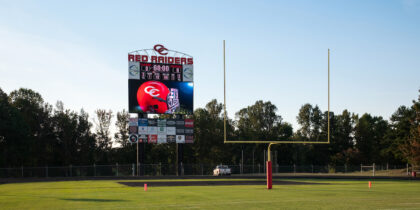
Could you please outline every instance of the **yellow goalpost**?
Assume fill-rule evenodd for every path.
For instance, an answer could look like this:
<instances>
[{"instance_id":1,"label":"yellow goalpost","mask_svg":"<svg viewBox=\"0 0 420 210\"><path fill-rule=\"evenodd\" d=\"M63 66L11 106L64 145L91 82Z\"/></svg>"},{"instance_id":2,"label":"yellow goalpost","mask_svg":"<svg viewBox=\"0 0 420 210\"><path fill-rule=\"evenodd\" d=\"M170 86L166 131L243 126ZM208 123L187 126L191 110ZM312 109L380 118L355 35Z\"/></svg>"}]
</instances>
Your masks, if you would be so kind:
<instances>
[{"instance_id":1,"label":"yellow goalpost","mask_svg":"<svg viewBox=\"0 0 420 210\"><path fill-rule=\"evenodd\" d=\"M271 159L270 150L272 145L277 144L330 144L330 49L328 49L328 100L327 127L327 141L295 141L275 140L271 141L261 140L251 140L247 141L241 140L227 140L226 129L226 117L227 119L226 110L226 65L225 44L225 40L223 40L223 57L224 79L224 143L234 143L257 144L268 144L268 148L267 153L268 151L267 164L267 188L270 189L272 188L272 182L271 163Z\"/></svg>"}]
</instances>

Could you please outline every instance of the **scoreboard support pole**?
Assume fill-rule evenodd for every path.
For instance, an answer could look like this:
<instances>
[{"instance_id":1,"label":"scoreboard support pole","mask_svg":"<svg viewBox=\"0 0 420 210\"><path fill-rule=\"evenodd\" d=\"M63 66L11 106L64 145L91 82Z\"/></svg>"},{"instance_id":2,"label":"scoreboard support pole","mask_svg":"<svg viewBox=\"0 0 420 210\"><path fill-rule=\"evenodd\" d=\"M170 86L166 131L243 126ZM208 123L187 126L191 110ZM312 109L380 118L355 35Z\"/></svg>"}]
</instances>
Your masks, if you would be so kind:
<instances>
[{"instance_id":1,"label":"scoreboard support pole","mask_svg":"<svg viewBox=\"0 0 420 210\"><path fill-rule=\"evenodd\" d=\"M145 151L144 149L145 145L144 143L140 143L139 148L139 175L142 176L144 175L144 163Z\"/></svg>"},{"instance_id":2,"label":"scoreboard support pole","mask_svg":"<svg viewBox=\"0 0 420 210\"><path fill-rule=\"evenodd\" d=\"M179 176L179 156L178 152L179 154L179 150L178 146L179 147L178 143L176 143L176 166L175 164L176 170L176 176Z\"/></svg>"},{"instance_id":3,"label":"scoreboard support pole","mask_svg":"<svg viewBox=\"0 0 420 210\"><path fill-rule=\"evenodd\" d=\"M184 175L183 172L183 166L184 148L184 144L182 144L176 143L176 174L177 176L181 176ZM176 119L183 119L183 115L176 115Z\"/></svg>"},{"instance_id":4,"label":"scoreboard support pole","mask_svg":"<svg viewBox=\"0 0 420 210\"><path fill-rule=\"evenodd\" d=\"M176 144L177 146L177 176L181 176L184 175L183 172L183 158L184 154L183 156L184 150L184 144Z\"/></svg>"},{"instance_id":5,"label":"scoreboard support pole","mask_svg":"<svg viewBox=\"0 0 420 210\"><path fill-rule=\"evenodd\" d=\"M138 167L139 176L143 176L144 174L144 168L145 150L145 145L144 141L139 145L138 150L138 152L139 154L137 158L139 164ZM140 117L148 119L148 114L139 114L139 118Z\"/></svg>"},{"instance_id":6,"label":"scoreboard support pole","mask_svg":"<svg viewBox=\"0 0 420 210\"><path fill-rule=\"evenodd\" d=\"M139 144L138 139L136 145L137 149L136 162L136 166L137 176L139 176Z\"/></svg>"}]
</instances>

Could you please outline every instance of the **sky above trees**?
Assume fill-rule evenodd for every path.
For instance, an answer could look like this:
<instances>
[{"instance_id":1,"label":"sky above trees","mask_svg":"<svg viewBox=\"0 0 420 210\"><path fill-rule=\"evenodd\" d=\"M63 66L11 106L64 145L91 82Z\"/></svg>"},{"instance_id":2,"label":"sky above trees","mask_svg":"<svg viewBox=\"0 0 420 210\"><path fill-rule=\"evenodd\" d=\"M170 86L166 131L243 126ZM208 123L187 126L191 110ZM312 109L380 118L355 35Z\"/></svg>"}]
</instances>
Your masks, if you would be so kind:
<instances>
[{"instance_id":1,"label":"sky above trees","mask_svg":"<svg viewBox=\"0 0 420 210\"><path fill-rule=\"evenodd\" d=\"M168 48L194 55L195 85L194 108L203 107L213 98L223 101L222 40L227 40L227 101L229 116L234 117L236 112L258 100L270 101L278 107L277 111L285 122L291 123L295 129L298 125L296 117L302 104L308 103L319 106L323 110L327 110L327 49L331 48L331 110L340 113L344 108L360 114L367 112L388 119L400 105L410 105L420 86L420 12L420 2L414 0L380 1L343 1L215 1L207 2L185 1L120 1L116 2L90 1L0 1L0 87L7 93L22 87L34 89L44 96L44 101L54 104L60 99L71 110L85 109L92 117L97 108L117 111L127 108L127 52L151 47L159 42Z\"/></svg>"}]
</instances>

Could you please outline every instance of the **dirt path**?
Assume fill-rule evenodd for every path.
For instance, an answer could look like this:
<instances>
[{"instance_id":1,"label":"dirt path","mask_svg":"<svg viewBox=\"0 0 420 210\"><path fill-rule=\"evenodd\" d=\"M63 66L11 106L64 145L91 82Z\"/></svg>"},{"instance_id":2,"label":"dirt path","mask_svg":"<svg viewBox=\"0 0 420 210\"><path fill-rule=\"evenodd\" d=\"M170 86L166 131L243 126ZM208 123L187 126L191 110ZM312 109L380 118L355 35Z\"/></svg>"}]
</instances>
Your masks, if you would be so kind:
<instances>
[{"instance_id":1,"label":"dirt path","mask_svg":"<svg viewBox=\"0 0 420 210\"><path fill-rule=\"evenodd\" d=\"M145 183L149 186L155 187L160 186L216 186L243 185L266 185L266 181L264 180L236 180L238 181L232 180L233 181L228 180L230 181L174 181L142 182L117 182L119 183L127 186L136 187L143 187ZM314 185L325 184L323 183L314 183L306 182L286 181L273 181L273 184L280 185Z\"/></svg>"}]
</instances>

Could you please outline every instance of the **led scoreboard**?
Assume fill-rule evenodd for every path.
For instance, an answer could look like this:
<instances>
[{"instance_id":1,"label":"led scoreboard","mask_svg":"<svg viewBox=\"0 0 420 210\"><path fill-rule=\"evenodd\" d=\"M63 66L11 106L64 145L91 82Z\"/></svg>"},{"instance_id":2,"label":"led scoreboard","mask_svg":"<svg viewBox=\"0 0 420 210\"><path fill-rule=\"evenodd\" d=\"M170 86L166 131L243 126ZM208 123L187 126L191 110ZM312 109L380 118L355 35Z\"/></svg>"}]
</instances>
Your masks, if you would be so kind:
<instances>
[{"instance_id":1,"label":"led scoreboard","mask_svg":"<svg viewBox=\"0 0 420 210\"><path fill-rule=\"evenodd\" d=\"M153 80L174 81L184 81L183 74L183 66L181 65L158 64L145 63L140 63L140 79L143 80ZM192 75L192 72L187 72L186 74L186 78L184 78L188 80ZM192 81L192 77L191 79L188 81Z\"/></svg>"},{"instance_id":2,"label":"led scoreboard","mask_svg":"<svg viewBox=\"0 0 420 210\"><path fill-rule=\"evenodd\" d=\"M175 51L167 50L163 45L155 45L153 49L135 51L128 54L128 64L129 76L128 84L129 92L129 113L138 113L138 118L130 118L130 142L136 141L146 143L193 143L193 120L184 116L193 114L193 58L186 54ZM147 114L171 114L178 117L175 119L168 119L167 123L156 119L148 119Z\"/></svg>"}]
</instances>

